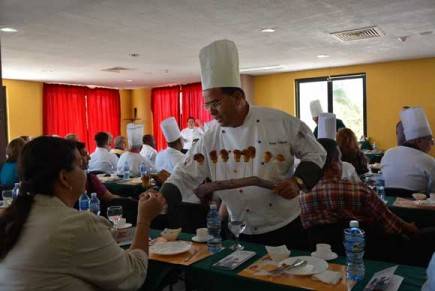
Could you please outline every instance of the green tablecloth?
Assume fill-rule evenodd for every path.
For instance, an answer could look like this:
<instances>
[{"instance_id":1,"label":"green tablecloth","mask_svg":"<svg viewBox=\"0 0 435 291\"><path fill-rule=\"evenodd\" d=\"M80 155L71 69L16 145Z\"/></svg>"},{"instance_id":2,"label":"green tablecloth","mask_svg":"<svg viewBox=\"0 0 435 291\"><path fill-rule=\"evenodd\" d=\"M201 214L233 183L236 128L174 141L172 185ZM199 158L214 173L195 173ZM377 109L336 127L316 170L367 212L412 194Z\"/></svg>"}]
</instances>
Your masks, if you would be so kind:
<instances>
[{"instance_id":1,"label":"green tablecloth","mask_svg":"<svg viewBox=\"0 0 435 291\"><path fill-rule=\"evenodd\" d=\"M390 196L386 196L387 204L390 210L398 216L408 222L415 222L418 227L435 227L435 210L410 208L392 206L397 197Z\"/></svg>"},{"instance_id":2,"label":"green tablecloth","mask_svg":"<svg viewBox=\"0 0 435 291\"><path fill-rule=\"evenodd\" d=\"M158 290L167 278L168 274L182 270L186 273L186 279L195 289L200 290L214 291L247 290L251 291L260 290L274 291L285 290L301 290L300 288L296 288L259 281L239 276L236 274L267 253L262 245L242 242L246 250L251 250L256 252L256 256L249 260L233 271L226 271L212 267L213 264L231 252L227 247L219 253L209 257L188 267L176 266L169 264L154 261L150 261L148 275L143 290ZM399 290L407 291L420 290L426 279L425 269L411 266L400 265L395 274L405 277ZM365 280L357 285L352 290L362 290L374 273L386 268L395 265L390 263L365 260L366 271ZM339 257L339 258L330 262L345 265L345 257ZM182 233L178 239L190 240L193 235ZM307 252L292 250L292 256L307 255ZM159 235L160 231L152 230L150 236L155 237ZM228 247L234 241L225 241L224 246Z\"/></svg>"},{"instance_id":3,"label":"green tablecloth","mask_svg":"<svg viewBox=\"0 0 435 291\"><path fill-rule=\"evenodd\" d=\"M112 193L123 197L129 197L138 198L139 194L145 191L141 184L133 185L119 183L111 182L107 182L102 184Z\"/></svg>"}]
</instances>

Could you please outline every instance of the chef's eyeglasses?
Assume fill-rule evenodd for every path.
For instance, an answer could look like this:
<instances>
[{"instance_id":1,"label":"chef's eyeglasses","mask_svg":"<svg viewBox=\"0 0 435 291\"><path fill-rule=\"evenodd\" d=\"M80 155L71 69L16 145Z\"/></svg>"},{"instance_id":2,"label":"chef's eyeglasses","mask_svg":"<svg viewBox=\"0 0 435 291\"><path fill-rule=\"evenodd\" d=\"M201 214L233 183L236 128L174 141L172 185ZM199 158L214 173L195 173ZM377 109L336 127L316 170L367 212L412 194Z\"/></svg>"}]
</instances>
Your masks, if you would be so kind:
<instances>
[{"instance_id":1,"label":"chef's eyeglasses","mask_svg":"<svg viewBox=\"0 0 435 291\"><path fill-rule=\"evenodd\" d=\"M212 109L216 109L220 106L223 101L223 100L225 97L224 95L222 98L208 102L204 104L204 108L208 110Z\"/></svg>"}]
</instances>

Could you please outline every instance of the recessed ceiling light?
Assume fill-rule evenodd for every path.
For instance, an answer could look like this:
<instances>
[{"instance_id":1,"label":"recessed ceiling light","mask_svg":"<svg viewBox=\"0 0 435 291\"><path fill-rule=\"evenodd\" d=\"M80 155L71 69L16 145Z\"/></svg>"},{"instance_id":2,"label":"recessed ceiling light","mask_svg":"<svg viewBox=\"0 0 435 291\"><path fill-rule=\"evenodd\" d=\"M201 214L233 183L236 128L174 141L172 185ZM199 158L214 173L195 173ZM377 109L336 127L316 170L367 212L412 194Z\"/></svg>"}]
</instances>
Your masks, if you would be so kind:
<instances>
[{"instance_id":1,"label":"recessed ceiling light","mask_svg":"<svg viewBox=\"0 0 435 291\"><path fill-rule=\"evenodd\" d=\"M4 32L8 32L12 33L13 32L17 32L17 30L11 27L2 27L4 28L0 28L0 31Z\"/></svg>"},{"instance_id":2,"label":"recessed ceiling light","mask_svg":"<svg viewBox=\"0 0 435 291\"><path fill-rule=\"evenodd\" d=\"M267 33L275 32L277 30L273 28L263 28L259 31Z\"/></svg>"},{"instance_id":3,"label":"recessed ceiling light","mask_svg":"<svg viewBox=\"0 0 435 291\"><path fill-rule=\"evenodd\" d=\"M325 54L320 54L316 56L318 57L316 58L327 58L330 56Z\"/></svg>"},{"instance_id":4,"label":"recessed ceiling light","mask_svg":"<svg viewBox=\"0 0 435 291\"><path fill-rule=\"evenodd\" d=\"M129 79L127 80L125 81L127 82L133 82L133 80Z\"/></svg>"}]
</instances>

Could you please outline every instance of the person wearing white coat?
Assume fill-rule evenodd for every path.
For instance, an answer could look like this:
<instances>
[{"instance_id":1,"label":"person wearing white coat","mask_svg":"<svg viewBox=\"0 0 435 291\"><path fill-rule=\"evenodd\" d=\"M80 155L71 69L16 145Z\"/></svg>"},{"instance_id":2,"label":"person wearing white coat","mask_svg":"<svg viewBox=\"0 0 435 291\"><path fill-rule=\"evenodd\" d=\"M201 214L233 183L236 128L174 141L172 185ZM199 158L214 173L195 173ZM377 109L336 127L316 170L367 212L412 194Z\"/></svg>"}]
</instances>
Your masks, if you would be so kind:
<instances>
[{"instance_id":1,"label":"person wearing white coat","mask_svg":"<svg viewBox=\"0 0 435 291\"><path fill-rule=\"evenodd\" d=\"M406 141L403 145L392 148L387 151L381 160L382 170L386 188L399 189L407 190L411 192L419 192L428 194L435 192L435 160L429 153L433 145L433 138L431 128L424 112L421 108L416 107L407 109L401 111L400 116Z\"/></svg>"},{"instance_id":2,"label":"person wearing white coat","mask_svg":"<svg viewBox=\"0 0 435 291\"><path fill-rule=\"evenodd\" d=\"M246 225L242 239L265 244L294 246L300 242L299 238L304 236L299 218L300 210L297 197L302 189L312 187L319 179L326 155L322 147L317 142L309 128L300 120L279 110L249 106L241 87L236 46L232 41L222 40L213 43L201 50L200 55L202 86L205 106L214 118L203 137L193 145L183 162L179 164L160 190L168 202L169 212L173 211L186 193L190 192L208 178L212 181L226 180L254 176L265 178L279 178L273 190L252 186L236 189L216 191L215 195L227 206L230 220L243 220ZM300 158L301 162L293 173L294 156ZM274 173L274 177L270 177L270 173Z\"/></svg>"}]
</instances>

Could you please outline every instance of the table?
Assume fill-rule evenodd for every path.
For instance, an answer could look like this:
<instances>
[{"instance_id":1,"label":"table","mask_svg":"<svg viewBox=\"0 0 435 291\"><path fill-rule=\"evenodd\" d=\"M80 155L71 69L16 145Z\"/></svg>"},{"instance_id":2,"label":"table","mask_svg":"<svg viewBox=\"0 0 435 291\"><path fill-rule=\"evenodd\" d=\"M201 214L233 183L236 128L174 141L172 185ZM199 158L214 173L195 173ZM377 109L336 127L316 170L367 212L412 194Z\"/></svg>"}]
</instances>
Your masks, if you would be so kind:
<instances>
[{"instance_id":1,"label":"table","mask_svg":"<svg viewBox=\"0 0 435 291\"><path fill-rule=\"evenodd\" d=\"M403 219L408 222L414 222L419 227L435 227L435 210L425 209L408 208L404 207L398 207L393 205L397 197L389 196L384 197L387 201L387 205L392 212Z\"/></svg>"},{"instance_id":2,"label":"table","mask_svg":"<svg viewBox=\"0 0 435 291\"><path fill-rule=\"evenodd\" d=\"M137 199L141 193L145 191L146 189L142 187L142 184L127 184L116 182L103 182L104 186L112 193L123 197L132 197Z\"/></svg>"},{"instance_id":3,"label":"table","mask_svg":"<svg viewBox=\"0 0 435 291\"><path fill-rule=\"evenodd\" d=\"M219 260L229 254L232 251L226 248L219 253L204 259L187 267L168 264L150 260L147 279L142 290L156 290L164 284L165 277L173 272L184 271L188 288L192 287L198 290L216 291L227 290L248 290L252 291L259 290L277 291L288 290L303 290L298 288L279 285L238 276L238 273L266 254L264 246L256 244L242 242L246 250L251 250L256 252L256 256L247 261L235 270L229 271L213 268L212 265ZM404 277L404 279L399 290L405 291L420 290L426 279L425 269L411 266L400 265L395 273ZM352 290L362 290L368 282L374 273L395 264L376 261L365 260L366 270L366 275L364 281L356 285ZM330 262L338 264L345 264L345 257L340 257ZM192 235L184 233L181 233L178 239L189 240ZM292 256L307 255L307 252L292 250ZM150 236L155 237L159 235L160 231L152 230ZM223 243L225 247L232 245L233 241L228 240Z\"/></svg>"}]
</instances>

